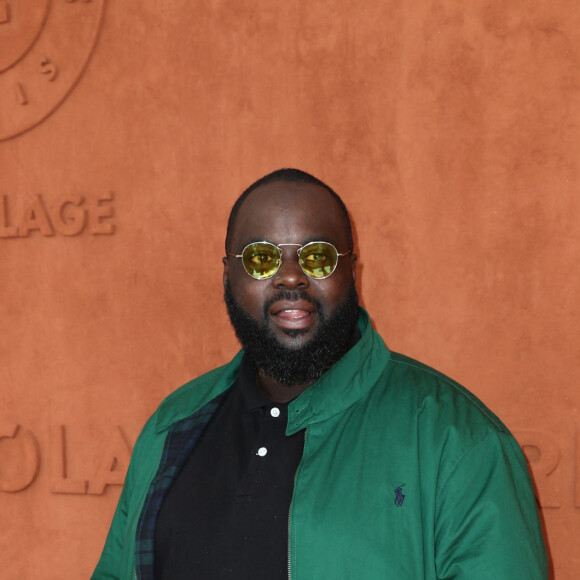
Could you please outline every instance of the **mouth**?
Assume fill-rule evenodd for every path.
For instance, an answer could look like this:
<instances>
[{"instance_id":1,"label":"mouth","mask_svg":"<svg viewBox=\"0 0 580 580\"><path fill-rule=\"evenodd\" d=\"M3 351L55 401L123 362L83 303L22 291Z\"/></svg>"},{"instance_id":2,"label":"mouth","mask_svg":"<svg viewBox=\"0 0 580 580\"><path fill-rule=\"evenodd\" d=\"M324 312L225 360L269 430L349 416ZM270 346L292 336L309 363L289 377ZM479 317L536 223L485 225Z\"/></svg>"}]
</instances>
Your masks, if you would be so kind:
<instances>
[{"instance_id":1,"label":"mouth","mask_svg":"<svg viewBox=\"0 0 580 580\"><path fill-rule=\"evenodd\" d=\"M308 301L301 300L297 301L278 301L271 305L268 312L275 324L279 327L285 329L308 329L314 324L316 317L316 306Z\"/></svg>"}]
</instances>

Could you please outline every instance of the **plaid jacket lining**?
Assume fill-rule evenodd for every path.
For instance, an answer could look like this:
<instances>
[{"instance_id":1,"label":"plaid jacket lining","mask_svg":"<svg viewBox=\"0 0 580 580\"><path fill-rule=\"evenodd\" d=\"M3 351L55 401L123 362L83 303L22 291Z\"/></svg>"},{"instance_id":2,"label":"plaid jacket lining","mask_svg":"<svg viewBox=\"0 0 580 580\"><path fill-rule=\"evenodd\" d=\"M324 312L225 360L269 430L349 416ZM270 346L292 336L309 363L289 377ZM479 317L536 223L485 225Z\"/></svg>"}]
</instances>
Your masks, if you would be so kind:
<instances>
[{"instance_id":1,"label":"plaid jacket lining","mask_svg":"<svg viewBox=\"0 0 580 580\"><path fill-rule=\"evenodd\" d=\"M158 470L150 486L145 499L137 528L135 550L135 577L139 580L154 580L154 540L157 515L165 495L176 478L211 418L226 395L227 391L221 394L190 416L174 424L166 438Z\"/></svg>"}]
</instances>

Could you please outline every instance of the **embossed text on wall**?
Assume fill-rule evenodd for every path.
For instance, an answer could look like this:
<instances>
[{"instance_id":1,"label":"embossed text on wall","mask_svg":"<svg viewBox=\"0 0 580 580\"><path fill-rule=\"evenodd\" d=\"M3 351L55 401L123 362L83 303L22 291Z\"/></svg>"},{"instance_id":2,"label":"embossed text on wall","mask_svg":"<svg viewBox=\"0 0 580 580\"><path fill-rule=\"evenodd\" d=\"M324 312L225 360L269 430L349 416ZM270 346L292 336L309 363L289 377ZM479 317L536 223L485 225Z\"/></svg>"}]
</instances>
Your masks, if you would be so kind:
<instances>
[{"instance_id":1,"label":"embossed text on wall","mask_svg":"<svg viewBox=\"0 0 580 580\"><path fill-rule=\"evenodd\" d=\"M102 19L104 0L0 0L0 141L16 136L35 126L51 114L63 101L73 88L85 68L96 43Z\"/></svg>"},{"instance_id":2,"label":"embossed text on wall","mask_svg":"<svg viewBox=\"0 0 580 580\"><path fill-rule=\"evenodd\" d=\"M43 195L39 194L25 201L16 199L8 195L0 194L0 238L24 238L34 233L44 236L52 236L58 234L69 236L75 236L86 230L92 235L109 235L115 232L113 201L114 197L112 192L105 193L87 194L83 195L76 193L61 195L51 202L47 202Z\"/></svg>"},{"instance_id":3,"label":"embossed text on wall","mask_svg":"<svg viewBox=\"0 0 580 580\"><path fill-rule=\"evenodd\" d=\"M31 486L37 479L44 463L41 458L46 459L48 464L49 490L57 494L86 494L99 495L104 493L108 485L122 485L129 463L132 446L123 428L119 426L110 430L109 435L97 453L96 465L91 469L81 465L81 474L71 474L69 467L71 456L69 448L69 431L65 425L56 425L52 427L48 440L48 450L43 452L43 447L33 432L22 425L3 423L0 427L0 463L2 467L0 471L0 491L9 493L20 492Z\"/></svg>"},{"instance_id":4,"label":"embossed text on wall","mask_svg":"<svg viewBox=\"0 0 580 580\"><path fill-rule=\"evenodd\" d=\"M580 509L580 431L575 431L573 451L570 455L562 451L568 446L560 439L555 439L552 435L536 430L518 430L513 432L525 455L532 473L540 506L544 508L561 508L571 505ZM566 501L566 487L573 488L571 501ZM567 472L571 473L571 481L565 482L562 477Z\"/></svg>"}]
</instances>

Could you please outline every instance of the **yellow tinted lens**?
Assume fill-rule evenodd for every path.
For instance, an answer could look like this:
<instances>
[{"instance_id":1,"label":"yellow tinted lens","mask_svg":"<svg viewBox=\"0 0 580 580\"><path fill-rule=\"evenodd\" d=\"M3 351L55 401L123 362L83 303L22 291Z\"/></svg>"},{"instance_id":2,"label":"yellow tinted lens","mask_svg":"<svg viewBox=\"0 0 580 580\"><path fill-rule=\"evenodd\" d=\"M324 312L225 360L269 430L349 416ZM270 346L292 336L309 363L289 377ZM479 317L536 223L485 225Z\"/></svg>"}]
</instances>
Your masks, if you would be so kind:
<instances>
[{"instance_id":1,"label":"yellow tinted lens","mask_svg":"<svg viewBox=\"0 0 580 580\"><path fill-rule=\"evenodd\" d=\"M309 276L313 278L324 278L330 276L334 271L336 267L338 259L337 249L332 244L324 242L314 242L305 245L300 251L299 262L304 272Z\"/></svg>"},{"instance_id":2,"label":"yellow tinted lens","mask_svg":"<svg viewBox=\"0 0 580 580\"><path fill-rule=\"evenodd\" d=\"M280 264L280 254L278 248L272 244L264 242L259 242L248 245L243 249L242 260L247 273L255 278L260 279L268 278L274 275L278 269Z\"/></svg>"}]
</instances>

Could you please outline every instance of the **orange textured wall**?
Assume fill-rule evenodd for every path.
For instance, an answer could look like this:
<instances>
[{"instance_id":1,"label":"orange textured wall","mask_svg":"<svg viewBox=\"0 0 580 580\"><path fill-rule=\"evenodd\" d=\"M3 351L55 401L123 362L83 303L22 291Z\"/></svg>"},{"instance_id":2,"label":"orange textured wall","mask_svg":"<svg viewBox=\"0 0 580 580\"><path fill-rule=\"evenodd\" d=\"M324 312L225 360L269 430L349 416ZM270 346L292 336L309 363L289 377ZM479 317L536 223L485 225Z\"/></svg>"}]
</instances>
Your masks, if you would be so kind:
<instances>
[{"instance_id":1,"label":"orange textured wall","mask_svg":"<svg viewBox=\"0 0 580 580\"><path fill-rule=\"evenodd\" d=\"M237 349L221 301L221 260L227 212L238 193L255 178L280 166L298 166L324 179L342 194L354 217L361 260L360 288L364 304L389 346L439 368L471 388L510 426L524 447L533 469L557 580L576 580L580 574L580 429L579 263L580 253L580 3L567 1L441 0L402 2L397 0L260 2L241 0L119 2L112 0L0 0L0 451L1 575L4 580L54 580L88 578L100 552L135 438L160 399L188 379L229 359Z\"/></svg>"}]
</instances>

